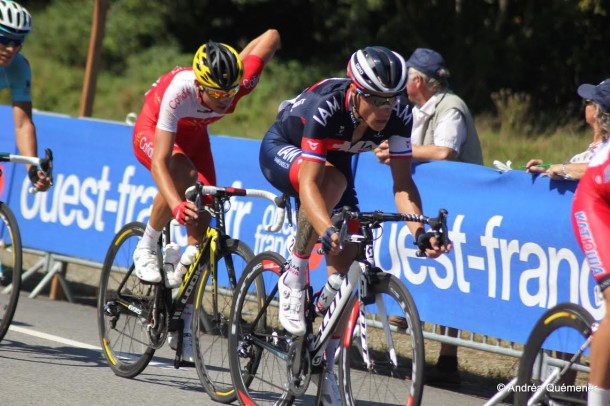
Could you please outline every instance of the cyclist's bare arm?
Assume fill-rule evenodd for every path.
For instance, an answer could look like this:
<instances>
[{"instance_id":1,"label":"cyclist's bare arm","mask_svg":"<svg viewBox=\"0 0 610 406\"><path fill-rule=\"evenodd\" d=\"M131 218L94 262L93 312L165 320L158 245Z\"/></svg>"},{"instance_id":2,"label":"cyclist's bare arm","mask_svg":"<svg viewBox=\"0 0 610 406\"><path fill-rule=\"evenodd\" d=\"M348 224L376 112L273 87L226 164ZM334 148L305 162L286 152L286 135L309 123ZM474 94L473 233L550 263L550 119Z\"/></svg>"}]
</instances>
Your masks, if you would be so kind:
<instances>
[{"instance_id":1,"label":"cyclist's bare arm","mask_svg":"<svg viewBox=\"0 0 610 406\"><path fill-rule=\"evenodd\" d=\"M241 51L240 56L242 60L249 55L255 55L261 58L267 64L274 55L275 51L280 47L280 36L278 31L274 29L269 29L247 44L245 48Z\"/></svg>"},{"instance_id":2,"label":"cyclist's bare arm","mask_svg":"<svg viewBox=\"0 0 610 406\"><path fill-rule=\"evenodd\" d=\"M22 155L36 157L37 155L37 146L36 129L32 117L32 102L13 102L13 113L15 125L16 143L19 151ZM45 191L49 189L53 180L34 166L27 164L28 175L33 182L33 184L37 191Z\"/></svg>"},{"instance_id":3,"label":"cyclist's bare arm","mask_svg":"<svg viewBox=\"0 0 610 406\"><path fill-rule=\"evenodd\" d=\"M183 198L178 192L170 174L169 166L173 151L173 147L175 138L175 134L171 132L157 128L155 131L155 146L152 158L151 167L151 172L158 188L165 200L170 210L172 210L183 203ZM187 225L195 222L198 216L196 207L192 203L187 202L185 211Z\"/></svg>"},{"instance_id":4,"label":"cyclist's bare arm","mask_svg":"<svg viewBox=\"0 0 610 406\"><path fill-rule=\"evenodd\" d=\"M417 187L412 177L411 165L412 159L390 159L390 166L394 183L394 193L395 201L398 211L402 213L418 214L422 214L422 204L420 195ZM430 240L430 248L426 249L426 256L432 258L437 258L447 249L440 244L434 236ZM414 222L406 222L416 242L425 231L422 224Z\"/></svg>"}]
</instances>

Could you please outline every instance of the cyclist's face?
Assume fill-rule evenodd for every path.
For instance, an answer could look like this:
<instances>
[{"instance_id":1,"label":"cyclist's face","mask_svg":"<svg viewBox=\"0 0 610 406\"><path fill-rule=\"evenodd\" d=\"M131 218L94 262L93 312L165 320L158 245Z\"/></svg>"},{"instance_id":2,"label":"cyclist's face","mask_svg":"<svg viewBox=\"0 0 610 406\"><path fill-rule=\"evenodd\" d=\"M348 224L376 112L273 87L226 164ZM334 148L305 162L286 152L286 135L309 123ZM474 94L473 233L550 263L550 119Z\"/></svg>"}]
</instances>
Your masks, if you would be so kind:
<instances>
[{"instance_id":1,"label":"cyclist's face","mask_svg":"<svg viewBox=\"0 0 610 406\"><path fill-rule=\"evenodd\" d=\"M1 43L0 44L0 66L3 67L10 65L21 48L22 44L10 43L6 45Z\"/></svg>"},{"instance_id":2,"label":"cyclist's face","mask_svg":"<svg viewBox=\"0 0 610 406\"><path fill-rule=\"evenodd\" d=\"M387 124L392 113L392 111L397 101L396 95L392 94L370 94L366 95L361 93L356 93L355 97L359 98L358 109L359 114L368 126L375 131L381 131Z\"/></svg>"},{"instance_id":3,"label":"cyclist's face","mask_svg":"<svg viewBox=\"0 0 610 406\"><path fill-rule=\"evenodd\" d=\"M236 93L229 93L225 96L219 98L218 95L209 93L205 87L199 86L200 95L205 105L212 109L216 113L221 114L225 113L233 101Z\"/></svg>"}]
</instances>

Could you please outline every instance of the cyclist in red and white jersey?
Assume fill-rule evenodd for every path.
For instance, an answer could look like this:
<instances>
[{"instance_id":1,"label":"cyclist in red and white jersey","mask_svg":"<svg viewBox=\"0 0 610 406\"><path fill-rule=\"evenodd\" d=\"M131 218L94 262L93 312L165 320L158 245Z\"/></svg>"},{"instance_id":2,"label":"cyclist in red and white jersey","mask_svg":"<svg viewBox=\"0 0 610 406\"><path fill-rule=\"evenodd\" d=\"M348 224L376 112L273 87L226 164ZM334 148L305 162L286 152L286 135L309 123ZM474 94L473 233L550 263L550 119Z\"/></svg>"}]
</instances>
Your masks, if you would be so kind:
<instances>
[{"instance_id":1,"label":"cyclist in red and white jersey","mask_svg":"<svg viewBox=\"0 0 610 406\"><path fill-rule=\"evenodd\" d=\"M145 95L145 103L137 119L133 133L133 146L137 159L150 170L159 191L154 200L150 217L145 232L134 253L135 273L143 281L149 283L159 283L162 279L157 259L157 243L162 229L172 217L187 227L188 245L199 245L211 218L207 213L198 216L196 205L184 200L184 191L198 180L207 185L216 185L216 177L208 130L209 125L234 111L239 100L254 90L265 65L273 56L281 43L278 30L270 29L250 42L238 55L236 50L225 44L210 41L202 45L195 54L192 67L177 67L160 78ZM183 359L192 362L192 351L189 345L191 306L187 306L183 314L185 318L185 341ZM179 285L180 281L168 280L171 286Z\"/></svg>"},{"instance_id":2,"label":"cyclist in red and white jersey","mask_svg":"<svg viewBox=\"0 0 610 406\"><path fill-rule=\"evenodd\" d=\"M578 93L595 105L597 121L601 130L601 135L604 141L589 162L588 168L579 182L575 195L572 208L572 223L575 234L589 264L591 271L603 294L606 309L610 309L610 245L610 140L610 78L596 86L588 84L579 86ZM591 346L590 369L588 396L588 405L610 405L610 312L606 311L593 340Z\"/></svg>"},{"instance_id":3,"label":"cyclist in red and white jersey","mask_svg":"<svg viewBox=\"0 0 610 406\"><path fill-rule=\"evenodd\" d=\"M295 245L286 271L279 280L280 310L279 320L287 331L295 335L305 334L304 307L306 279L309 257L319 235L324 249L329 254L326 258L329 274L337 272L345 275L355 256L354 246L347 246L341 253L338 232L331 222L331 211L344 205L357 209L358 203L351 166L351 159L354 154L372 150L385 140L389 140L390 162L396 206L400 212L422 214L420 195L411 175L411 115L408 105L400 96L404 91L407 75L404 59L398 54L384 47L368 47L353 53L347 68L348 79L332 78L318 82L293 99L283 102L275 123L262 140L259 159L263 173L270 183L283 192L297 197L301 205L298 215ZM327 368L324 372L322 392L322 405L341 405L341 400L332 361L340 339L335 335L326 349ZM418 224L408 223L408 227L417 241L428 245L427 256L438 257L445 249Z\"/></svg>"}]
</instances>

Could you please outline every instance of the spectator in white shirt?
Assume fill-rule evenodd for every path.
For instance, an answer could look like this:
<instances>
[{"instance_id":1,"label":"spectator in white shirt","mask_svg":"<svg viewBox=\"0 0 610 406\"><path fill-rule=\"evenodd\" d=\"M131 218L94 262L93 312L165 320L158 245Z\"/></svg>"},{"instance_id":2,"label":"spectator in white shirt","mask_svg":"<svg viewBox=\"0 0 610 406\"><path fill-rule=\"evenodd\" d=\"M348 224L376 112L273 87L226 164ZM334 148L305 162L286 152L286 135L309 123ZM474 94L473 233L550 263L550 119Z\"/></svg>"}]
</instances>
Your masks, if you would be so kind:
<instances>
[{"instance_id":1,"label":"spectator in white shirt","mask_svg":"<svg viewBox=\"0 0 610 406\"><path fill-rule=\"evenodd\" d=\"M448 89L449 70L446 68L444 59L437 51L418 47L412 54L407 62L408 78L406 89L409 99L413 104L413 125L411 134L413 159L420 161L449 160L483 165L482 150L472 115L464 101ZM461 385L461 379L458 371L457 346L442 343L439 358L434 369L426 373L426 383L435 386L448 387ZM381 163L388 163L389 155L387 141L374 150ZM407 321L392 315L390 321L395 324L403 325ZM457 337L457 329L448 328L447 335L451 337ZM441 325L441 334L445 334L445 327Z\"/></svg>"}]
</instances>

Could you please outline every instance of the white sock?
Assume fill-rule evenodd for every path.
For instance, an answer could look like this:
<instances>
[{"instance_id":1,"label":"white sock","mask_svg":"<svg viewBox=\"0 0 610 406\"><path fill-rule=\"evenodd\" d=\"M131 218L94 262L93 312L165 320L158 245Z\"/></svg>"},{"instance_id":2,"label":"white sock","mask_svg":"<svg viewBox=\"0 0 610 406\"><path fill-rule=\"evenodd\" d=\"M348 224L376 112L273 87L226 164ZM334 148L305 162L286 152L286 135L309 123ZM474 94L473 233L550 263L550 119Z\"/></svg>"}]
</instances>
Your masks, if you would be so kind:
<instances>
[{"instance_id":1,"label":"white sock","mask_svg":"<svg viewBox=\"0 0 610 406\"><path fill-rule=\"evenodd\" d=\"M189 303L189 304L185 305L185 307L181 316L181 317L184 322L183 333L187 333L189 334L191 333L191 329L193 314L193 304Z\"/></svg>"},{"instance_id":2,"label":"white sock","mask_svg":"<svg viewBox=\"0 0 610 406\"><path fill-rule=\"evenodd\" d=\"M142 248L146 248L156 253L159 238L161 234L161 230L157 231L148 223L145 230L143 235L138 245L138 246Z\"/></svg>"},{"instance_id":3,"label":"white sock","mask_svg":"<svg viewBox=\"0 0 610 406\"><path fill-rule=\"evenodd\" d=\"M588 406L606 406L610 405L610 389L606 389L590 384L588 386Z\"/></svg>"},{"instance_id":4,"label":"white sock","mask_svg":"<svg viewBox=\"0 0 610 406\"><path fill-rule=\"evenodd\" d=\"M284 277L284 284L292 289L303 289L306 284L306 280L308 265L309 257L304 258L297 256L297 254L293 252L288 267L287 271Z\"/></svg>"},{"instance_id":5,"label":"white sock","mask_svg":"<svg viewBox=\"0 0 610 406\"><path fill-rule=\"evenodd\" d=\"M330 341L325 351L326 361L326 372L332 372L334 367L336 351L340 343L340 337L333 336Z\"/></svg>"}]
</instances>

